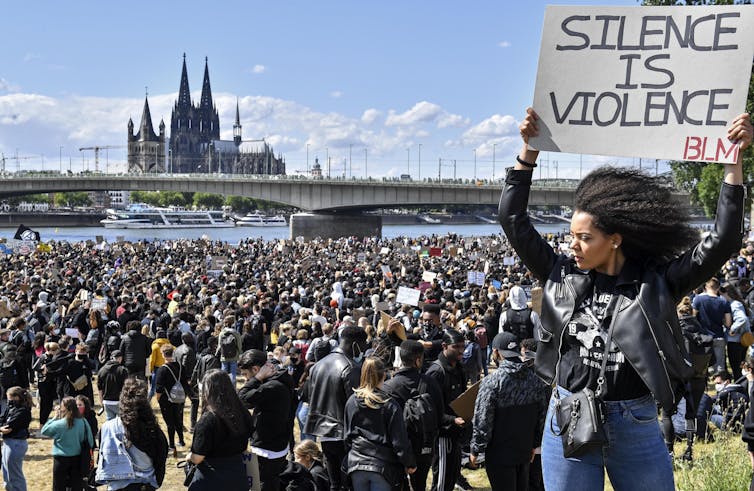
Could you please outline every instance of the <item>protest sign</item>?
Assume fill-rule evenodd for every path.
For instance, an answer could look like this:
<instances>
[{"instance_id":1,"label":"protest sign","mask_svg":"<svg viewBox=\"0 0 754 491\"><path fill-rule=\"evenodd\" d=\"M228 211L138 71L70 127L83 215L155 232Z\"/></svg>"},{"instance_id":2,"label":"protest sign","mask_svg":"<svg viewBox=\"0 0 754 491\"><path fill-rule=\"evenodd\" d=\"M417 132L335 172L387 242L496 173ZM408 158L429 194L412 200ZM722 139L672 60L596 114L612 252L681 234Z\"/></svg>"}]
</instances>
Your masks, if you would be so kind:
<instances>
[{"instance_id":1,"label":"protest sign","mask_svg":"<svg viewBox=\"0 0 754 491\"><path fill-rule=\"evenodd\" d=\"M738 146L727 139L727 125L739 114L745 112L754 48L754 10L749 6L651 7L616 7L550 6L546 8L533 107L539 115L539 136L530 138L529 145L538 150L665 159L734 163L738 156Z\"/></svg>"},{"instance_id":2,"label":"protest sign","mask_svg":"<svg viewBox=\"0 0 754 491\"><path fill-rule=\"evenodd\" d=\"M107 299L103 298L94 298L91 300L91 304L90 308L93 310L97 310L103 312L105 312L107 308Z\"/></svg>"},{"instance_id":3,"label":"protest sign","mask_svg":"<svg viewBox=\"0 0 754 491\"><path fill-rule=\"evenodd\" d=\"M398 290L396 297L396 302L401 304L414 306L418 306L419 300L421 294L421 290L400 286Z\"/></svg>"},{"instance_id":4,"label":"protest sign","mask_svg":"<svg viewBox=\"0 0 754 491\"><path fill-rule=\"evenodd\" d=\"M422 280L425 282L431 282L435 280L437 276L437 273L429 271L424 271L422 274Z\"/></svg>"},{"instance_id":5,"label":"protest sign","mask_svg":"<svg viewBox=\"0 0 754 491\"><path fill-rule=\"evenodd\" d=\"M441 257L442 255L442 248L438 247L430 247L429 251L429 255L432 257Z\"/></svg>"},{"instance_id":6,"label":"protest sign","mask_svg":"<svg viewBox=\"0 0 754 491\"><path fill-rule=\"evenodd\" d=\"M467 271L467 281L470 285L474 285L483 286L485 282L485 278L486 276L484 272L478 271Z\"/></svg>"},{"instance_id":7,"label":"protest sign","mask_svg":"<svg viewBox=\"0 0 754 491\"><path fill-rule=\"evenodd\" d=\"M393 275L391 269L389 265L381 265L380 267L383 274L386 278L391 279Z\"/></svg>"},{"instance_id":8,"label":"protest sign","mask_svg":"<svg viewBox=\"0 0 754 491\"><path fill-rule=\"evenodd\" d=\"M475 403L478 394L481 381L479 381L471 386L463 393L450 403L451 408L453 409L457 416L461 417L466 421L470 421L473 419Z\"/></svg>"}]
</instances>

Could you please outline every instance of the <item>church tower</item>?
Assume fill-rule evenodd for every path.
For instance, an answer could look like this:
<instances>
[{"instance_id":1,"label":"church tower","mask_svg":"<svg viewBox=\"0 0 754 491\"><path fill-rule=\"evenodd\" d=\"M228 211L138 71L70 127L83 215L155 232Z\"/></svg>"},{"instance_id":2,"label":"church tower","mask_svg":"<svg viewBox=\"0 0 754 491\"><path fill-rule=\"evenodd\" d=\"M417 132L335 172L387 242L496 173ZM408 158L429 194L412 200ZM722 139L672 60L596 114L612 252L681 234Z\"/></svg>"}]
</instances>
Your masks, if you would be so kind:
<instances>
[{"instance_id":1,"label":"church tower","mask_svg":"<svg viewBox=\"0 0 754 491\"><path fill-rule=\"evenodd\" d=\"M163 121L160 122L159 131L159 135L155 134L152 123L152 119L147 97L145 95L145 100L139 130L135 135L133 121L129 118L128 127L128 171L134 173L165 172L165 125Z\"/></svg>"},{"instance_id":2,"label":"church tower","mask_svg":"<svg viewBox=\"0 0 754 491\"><path fill-rule=\"evenodd\" d=\"M237 99L236 116L235 122L233 128L233 136L235 145L238 147L242 144L242 129L240 121L240 115L238 101Z\"/></svg>"}]
</instances>

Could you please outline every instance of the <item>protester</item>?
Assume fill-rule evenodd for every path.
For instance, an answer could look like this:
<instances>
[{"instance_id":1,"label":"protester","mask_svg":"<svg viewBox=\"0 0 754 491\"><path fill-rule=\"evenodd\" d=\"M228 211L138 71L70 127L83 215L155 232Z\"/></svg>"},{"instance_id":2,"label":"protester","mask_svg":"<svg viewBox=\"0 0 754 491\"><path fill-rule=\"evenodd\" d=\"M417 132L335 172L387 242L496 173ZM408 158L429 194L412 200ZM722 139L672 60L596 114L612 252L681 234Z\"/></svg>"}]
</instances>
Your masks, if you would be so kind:
<instances>
[{"instance_id":1,"label":"protester","mask_svg":"<svg viewBox=\"0 0 754 491\"><path fill-rule=\"evenodd\" d=\"M314 441L310 440L303 440L295 446L294 451L295 460L309 471L315 483L316 491L330 491L330 484L327 473L322 463L322 452Z\"/></svg>"},{"instance_id":2,"label":"protester","mask_svg":"<svg viewBox=\"0 0 754 491\"><path fill-rule=\"evenodd\" d=\"M442 351L437 358L426 371L427 376L433 379L440 388L442 393L443 409L437 446L437 450L434 454L432 464L432 491L449 491L454 488L459 477L461 465L461 452L460 437L466 421L455 413L449 404L466 390L467 380L461 362L465 346L462 332L451 329L447 329L443 335L442 342Z\"/></svg>"},{"instance_id":3,"label":"protester","mask_svg":"<svg viewBox=\"0 0 754 491\"><path fill-rule=\"evenodd\" d=\"M636 170L604 168L592 172L581 181L575 193L575 211L571 220L571 257L559 254L534 230L526 210L533 170L538 153L527 146L529 136L537 136L540 124L534 110L529 109L520 130L524 143L514 168L509 170L499 206L499 220L509 241L534 276L545 283L542 315L548 330L544 329L536 360L537 373L548 383L556 384L547 417L542 447L544 480L547 490L603 488L606 468L614 488L674 489L673 469L657 421L656 399L667 413L675 411L676 387L693 374L684 349L679 343L681 333L675 310L676 303L694 287L713 275L741 243L744 192L741 157L737 164L726 165L714 229L701 240L665 186ZM554 420L556 403L585 388L593 389L605 403L608 454L599 447L586 452L578 459L565 459L560 425ZM747 115L738 116L727 133L743 152L751 143L752 127Z\"/></svg>"},{"instance_id":4,"label":"protester","mask_svg":"<svg viewBox=\"0 0 754 491\"><path fill-rule=\"evenodd\" d=\"M280 486L280 474L286 466L286 457L288 453L288 444L292 436L295 404L292 380L286 369L280 368L268 361L265 351L251 349L241 355L238 366L247 381L238 391L240 399L246 408L253 411L254 429L251 441L251 452L258 456L261 491L279 490Z\"/></svg>"},{"instance_id":5,"label":"protester","mask_svg":"<svg viewBox=\"0 0 754 491\"><path fill-rule=\"evenodd\" d=\"M714 367L710 370L717 372L726 369L726 345L725 332L730 328L732 321L730 303L720 295L720 281L715 276L706 281L704 288L704 293L695 296L692 303L694 312L703 328L714 336L713 345Z\"/></svg>"},{"instance_id":6,"label":"protester","mask_svg":"<svg viewBox=\"0 0 754 491\"><path fill-rule=\"evenodd\" d=\"M111 353L111 359L100 368L97 377L97 386L99 394L106 416L107 420L115 418L118 414L120 395L125 382L129 375L128 369L122 365L124 357L120 349ZM138 375L133 376L138 377Z\"/></svg>"},{"instance_id":7,"label":"protester","mask_svg":"<svg viewBox=\"0 0 754 491\"><path fill-rule=\"evenodd\" d=\"M405 416L406 412L405 405L410 400L421 407L416 416L416 424L406 421L407 432L417 464L416 472L409 476L411 487L414 491L425 491L426 483L436 445L441 418L444 414L443 395L435 380L420 372L423 365L424 348L421 343L415 340L405 340L400 346L401 369L396 372L393 377L385 382L383 388L400 406Z\"/></svg>"},{"instance_id":8,"label":"protester","mask_svg":"<svg viewBox=\"0 0 754 491\"><path fill-rule=\"evenodd\" d=\"M174 349L170 344L162 346L161 353L165 363L158 370L155 377L155 394L157 398L162 416L168 431L169 451L176 455L175 437L177 433L179 446L185 447L184 437L183 412L186 398L190 391L189 376L183 372L181 366L173 357Z\"/></svg>"},{"instance_id":9,"label":"protester","mask_svg":"<svg viewBox=\"0 0 754 491\"><path fill-rule=\"evenodd\" d=\"M160 367L165 364L162 348L166 346L171 346L165 331L161 330L156 333L156 338L151 345L151 352L149 360L149 371L151 375L149 396L150 400L155 393L157 372Z\"/></svg>"},{"instance_id":10,"label":"protester","mask_svg":"<svg viewBox=\"0 0 754 491\"><path fill-rule=\"evenodd\" d=\"M43 345L44 351L37 359L34 365L34 369L37 374L37 385L40 409L39 414L40 425L44 426L53 407L56 397L56 388L57 382L53 375L48 372L47 365L59 350L58 344L53 342L48 342Z\"/></svg>"},{"instance_id":11,"label":"protester","mask_svg":"<svg viewBox=\"0 0 754 491\"><path fill-rule=\"evenodd\" d=\"M242 459L242 453L246 450L253 427L251 416L243 406L227 373L220 370L211 370L204 377L201 396L202 414L196 425L191 448L186 460L198 465L192 481L188 487L189 491L208 491L248 489L249 484Z\"/></svg>"},{"instance_id":12,"label":"protester","mask_svg":"<svg viewBox=\"0 0 754 491\"><path fill-rule=\"evenodd\" d=\"M96 477L97 482L106 484L108 491L122 490L131 491L153 491L161 486L165 475L168 444L164 434L160 428L148 400L146 382L139 378L130 378L125 381L120 396L119 407L115 417L105 422L101 428L99 456Z\"/></svg>"},{"instance_id":13,"label":"protester","mask_svg":"<svg viewBox=\"0 0 754 491\"><path fill-rule=\"evenodd\" d=\"M726 348L728 356L728 360L732 372L733 380L738 380L741 376L741 371L740 366L745 357L746 349L741 343L741 335L746 332L751 332L750 319L750 312L748 308L745 304L740 291L737 286L731 283L725 283L720 290L724 299L729 303L731 312L731 323L725 334L727 343Z\"/></svg>"},{"instance_id":14,"label":"protester","mask_svg":"<svg viewBox=\"0 0 754 491\"><path fill-rule=\"evenodd\" d=\"M152 361L150 354L154 352L149 341L148 337L140 332L141 324L136 320L131 320L126 325L127 331L125 335L121 337L120 345L118 349L123 355L123 364L130 374L145 380L145 372L147 364L147 360ZM155 370L151 365L149 370Z\"/></svg>"},{"instance_id":15,"label":"protester","mask_svg":"<svg viewBox=\"0 0 754 491\"><path fill-rule=\"evenodd\" d=\"M355 390L346 403L344 417L344 430L345 446L347 453L345 469L352 482L354 491L366 491L378 489L401 490L407 475L416 472L416 461L407 434L401 407L382 390L386 374L385 366L379 358L368 357L362 366L360 386Z\"/></svg>"},{"instance_id":16,"label":"protester","mask_svg":"<svg viewBox=\"0 0 754 491\"><path fill-rule=\"evenodd\" d=\"M218 337L218 353L221 358L221 366L222 370L229 374L234 385L235 385L238 365L238 360L242 352L242 342L240 334L232 326L229 321L223 328ZM232 317L227 319L232 322Z\"/></svg>"},{"instance_id":17,"label":"protester","mask_svg":"<svg viewBox=\"0 0 754 491\"><path fill-rule=\"evenodd\" d=\"M359 384L361 364L366 348L366 331L355 326L350 326L343 329L340 334L340 345L324 358L316 363L310 372L308 396L309 410L303 433L317 436L320 440L332 491L340 491L345 485L341 471L341 464L346 455L344 444L344 411L347 400Z\"/></svg>"},{"instance_id":18,"label":"protester","mask_svg":"<svg viewBox=\"0 0 754 491\"><path fill-rule=\"evenodd\" d=\"M482 455L489 464L485 468L492 489L507 489L519 491L527 491L529 487L530 464L534 459L541 442L550 390L523 361L517 335L510 332L501 332L492 340L493 356L499 363L498 369L491 375L482 380L475 403L470 460L473 465Z\"/></svg>"},{"instance_id":19,"label":"protester","mask_svg":"<svg viewBox=\"0 0 754 491\"><path fill-rule=\"evenodd\" d=\"M26 388L16 386L8 389L7 394L8 405L0 414L0 434L2 434L2 467L3 479L6 491L26 491L26 481L23 471L23 461L28 448L29 428L32 418L31 409L33 405L32 396Z\"/></svg>"},{"instance_id":20,"label":"protester","mask_svg":"<svg viewBox=\"0 0 754 491\"><path fill-rule=\"evenodd\" d=\"M82 491L83 479L80 466L82 447L82 442L86 441L91 449L94 445L94 439L88 423L81 416L74 397L65 397L61 402L53 419L48 420L41 430L43 435L53 438L52 454L53 458L52 485L53 491Z\"/></svg>"},{"instance_id":21,"label":"protester","mask_svg":"<svg viewBox=\"0 0 754 491\"><path fill-rule=\"evenodd\" d=\"M539 339L542 327L539 315L528 306L528 300L525 291L519 286L514 286L509 290L508 301L510 304L510 308L502 312L499 318L499 330L513 333L517 338L519 342L529 338Z\"/></svg>"}]
</instances>

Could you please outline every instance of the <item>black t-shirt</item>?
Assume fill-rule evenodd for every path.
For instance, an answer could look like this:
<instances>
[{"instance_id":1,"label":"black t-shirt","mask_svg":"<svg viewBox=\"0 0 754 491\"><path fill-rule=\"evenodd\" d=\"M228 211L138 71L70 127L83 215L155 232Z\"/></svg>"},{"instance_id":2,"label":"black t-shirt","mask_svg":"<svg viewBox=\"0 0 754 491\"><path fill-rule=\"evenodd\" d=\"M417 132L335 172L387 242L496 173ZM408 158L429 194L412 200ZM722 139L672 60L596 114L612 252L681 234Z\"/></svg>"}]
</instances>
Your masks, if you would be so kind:
<instances>
[{"instance_id":1,"label":"black t-shirt","mask_svg":"<svg viewBox=\"0 0 754 491\"><path fill-rule=\"evenodd\" d=\"M227 425L211 411L206 411L196 423L191 448L191 452L210 458L216 458L229 457L240 454L246 450L251 433L252 423L251 415L244 409L245 431L235 427L232 433Z\"/></svg>"},{"instance_id":2,"label":"black t-shirt","mask_svg":"<svg viewBox=\"0 0 754 491\"><path fill-rule=\"evenodd\" d=\"M596 389L612 315L611 300L617 295L616 288L617 277L594 272L594 289L592 295L588 295L576 309L570 321L565 328L563 339L564 349L559 369L558 384L572 392L587 388ZM607 387L605 400L627 400L642 397L650 392L613 340L609 349L605 375Z\"/></svg>"}]
</instances>

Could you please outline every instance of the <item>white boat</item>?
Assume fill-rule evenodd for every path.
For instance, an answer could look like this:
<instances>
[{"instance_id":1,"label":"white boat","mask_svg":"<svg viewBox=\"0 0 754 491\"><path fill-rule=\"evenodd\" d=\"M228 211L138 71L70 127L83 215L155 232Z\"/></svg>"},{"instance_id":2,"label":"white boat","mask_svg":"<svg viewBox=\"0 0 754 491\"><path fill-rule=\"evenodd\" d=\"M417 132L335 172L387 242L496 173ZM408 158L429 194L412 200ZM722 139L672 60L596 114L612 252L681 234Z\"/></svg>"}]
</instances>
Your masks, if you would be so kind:
<instances>
[{"instance_id":1,"label":"white boat","mask_svg":"<svg viewBox=\"0 0 754 491\"><path fill-rule=\"evenodd\" d=\"M267 216L257 212L249 213L243 217L236 220L236 225L241 226L268 227L283 226L287 225L285 218L281 215L271 216Z\"/></svg>"},{"instance_id":2,"label":"white boat","mask_svg":"<svg viewBox=\"0 0 754 491\"><path fill-rule=\"evenodd\" d=\"M217 210L200 210L194 211L179 207L160 208L141 203L133 203L123 210L107 209L106 213L107 217L99 222L106 228L113 229L137 229L208 228L227 228L235 226L235 222L227 217L223 211Z\"/></svg>"},{"instance_id":3,"label":"white boat","mask_svg":"<svg viewBox=\"0 0 754 491\"><path fill-rule=\"evenodd\" d=\"M440 219L434 218L430 216L427 214L419 214L418 216L417 214L417 219L422 222L429 224L441 224L442 222Z\"/></svg>"}]
</instances>

